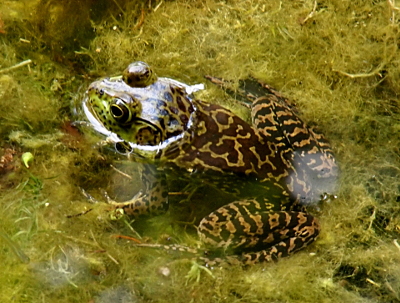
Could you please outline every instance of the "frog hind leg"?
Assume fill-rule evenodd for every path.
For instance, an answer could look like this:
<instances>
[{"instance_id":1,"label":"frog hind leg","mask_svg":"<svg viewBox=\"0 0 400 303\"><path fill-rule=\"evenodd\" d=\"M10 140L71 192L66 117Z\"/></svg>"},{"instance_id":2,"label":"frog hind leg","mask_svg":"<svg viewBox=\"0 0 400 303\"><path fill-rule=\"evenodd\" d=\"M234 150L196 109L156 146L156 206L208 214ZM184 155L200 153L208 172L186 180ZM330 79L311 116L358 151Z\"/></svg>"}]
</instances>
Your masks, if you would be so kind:
<instances>
[{"instance_id":1,"label":"frog hind leg","mask_svg":"<svg viewBox=\"0 0 400 303\"><path fill-rule=\"evenodd\" d=\"M254 127L267 138L273 138L277 143L285 146L288 155L295 153L300 166L304 166L309 170L317 173L319 178L337 177L337 165L329 143L322 134L315 131L306 125L298 115L296 110L289 100L268 85L261 82L258 85L265 90L265 94L260 96L253 96L248 100L252 100L251 109L251 113ZM248 93L246 96L252 95Z\"/></svg>"},{"instance_id":2,"label":"frog hind leg","mask_svg":"<svg viewBox=\"0 0 400 303\"><path fill-rule=\"evenodd\" d=\"M198 230L199 235L201 239L207 246L211 246L217 249L233 250L234 255L229 255L225 258L228 263L238 263L248 265L261 262L268 262L278 260L279 258L288 256L311 244L317 237L320 230L320 226L317 220L312 216L304 212L292 211L274 211L263 209L257 201L253 200L247 200L233 202L218 209L201 220ZM210 265L217 264L224 259L204 257L203 260ZM240 255L235 253L241 251Z\"/></svg>"},{"instance_id":3,"label":"frog hind leg","mask_svg":"<svg viewBox=\"0 0 400 303\"><path fill-rule=\"evenodd\" d=\"M286 176L284 181L289 190L291 199L303 205L317 205L321 198L336 191L339 170L329 143L324 136L306 125L299 116L295 105L272 87L251 77L240 81L237 89L232 89L232 83L223 79L207 76L210 81L219 86L239 101L248 105L251 111L252 122L254 127L261 136L265 138L266 142L272 142L282 158ZM272 171L277 178L281 176L280 170ZM268 170L266 175L258 175L262 178L270 178Z\"/></svg>"},{"instance_id":4,"label":"frog hind leg","mask_svg":"<svg viewBox=\"0 0 400 303\"><path fill-rule=\"evenodd\" d=\"M297 114L296 110L289 100L284 97L278 92L266 84L258 82L259 88L265 91L264 95L253 95L249 93L246 94L251 102L252 99L251 112L254 127L266 138L273 138L276 145L279 146L280 153L288 165L287 168L289 175L286 180L290 192L293 199L298 201L303 205L315 205L325 193L331 193L336 191L336 184L338 176L338 167L329 143L322 134L320 134L307 126Z\"/></svg>"},{"instance_id":5,"label":"frog hind leg","mask_svg":"<svg viewBox=\"0 0 400 303\"><path fill-rule=\"evenodd\" d=\"M232 82L220 78L209 76L204 77L223 89L227 93L240 102L250 107L254 127L266 138L273 138L277 146L286 147L282 150L286 153L286 157L295 161L294 166L301 166L294 169L306 169L315 173L318 178L336 178L338 174L338 170L336 162L329 143L323 135L310 128L299 118L296 106L279 92L269 85L250 77L239 81L239 85L236 89L232 88Z\"/></svg>"},{"instance_id":6,"label":"frog hind leg","mask_svg":"<svg viewBox=\"0 0 400 303\"><path fill-rule=\"evenodd\" d=\"M142 190L139 192L132 198L126 201L121 202L113 201L107 194L106 197L109 203L114 207L116 211L121 210L128 216L135 217L153 215L161 214L167 211L168 207L168 188L165 174L161 171L158 171L154 165L146 164L141 164L140 168L140 172L142 183Z\"/></svg>"}]
</instances>

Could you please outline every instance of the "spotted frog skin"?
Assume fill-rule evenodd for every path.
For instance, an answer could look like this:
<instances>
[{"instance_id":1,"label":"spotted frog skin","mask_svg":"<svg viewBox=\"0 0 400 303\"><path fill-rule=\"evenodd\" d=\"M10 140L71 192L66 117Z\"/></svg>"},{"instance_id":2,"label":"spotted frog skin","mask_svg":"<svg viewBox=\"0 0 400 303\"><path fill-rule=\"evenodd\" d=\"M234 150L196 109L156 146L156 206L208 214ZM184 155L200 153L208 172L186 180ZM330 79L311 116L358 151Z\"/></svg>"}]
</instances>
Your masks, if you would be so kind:
<instances>
[{"instance_id":1,"label":"spotted frog skin","mask_svg":"<svg viewBox=\"0 0 400 303\"><path fill-rule=\"evenodd\" d=\"M252 123L248 123L224 107L198 100L192 96L190 86L168 78L158 78L145 62L133 62L123 73L122 80L101 79L89 85L83 105L85 113L96 130L107 136L111 142L115 143L118 150L128 154L142 165L143 190L128 201L120 202L110 201L116 209L130 216L150 215L165 212L168 207L168 191L165 172L175 171L231 194L232 202L214 210L201 220L198 229L200 239L212 250L229 252L223 259L232 263L253 264L259 262L272 261L289 255L307 246L316 239L320 231L320 226L317 220L305 211L305 206L316 204L325 193L332 193L337 177L337 166L329 145L323 136L310 129L297 115L287 99L268 86L251 79L240 82L242 87L237 92L250 107ZM218 262L219 257L208 256L200 258L211 264ZM227 82L209 76L212 82L224 86Z\"/></svg>"}]
</instances>

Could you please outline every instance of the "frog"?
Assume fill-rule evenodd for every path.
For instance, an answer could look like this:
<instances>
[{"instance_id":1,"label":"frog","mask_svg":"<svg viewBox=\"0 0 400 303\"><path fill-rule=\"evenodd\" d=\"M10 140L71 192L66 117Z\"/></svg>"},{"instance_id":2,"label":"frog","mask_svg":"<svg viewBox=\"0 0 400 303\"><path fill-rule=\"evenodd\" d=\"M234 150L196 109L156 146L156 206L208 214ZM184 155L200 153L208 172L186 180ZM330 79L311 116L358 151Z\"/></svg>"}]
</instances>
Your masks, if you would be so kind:
<instances>
[{"instance_id":1,"label":"frog","mask_svg":"<svg viewBox=\"0 0 400 303\"><path fill-rule=\"evenodd\" d=\"M195 92L204 87L192 86L170 78L158 77L150 65L140 60L130 64L123 72L121 77L99 79L89 85L83 101L83 108L88 120L96 131L106 136L108 141L115 145L115 150L126 155L140 164L142 189L127 201L116 201L107 196L108 202L114 210L134 218L164 214L169 209L167 172L194 180L230 195L233 200L213 210L199 222L197 229L199 238L207 249L199 259L211 265L220 262L236 263L248 265L279 260L307 247L317 239L321 229L320 221L306 209L318 205L322 197L335 191L338 174L338 166L330 145L323 135L309 127L299 116L297 109L290 100L268 85L253 78L241 81L237 90L229 88L230 82L210 76L205 77L237 97L250 111L251 123L227 108L214 102L207 102L195 97Z\"/></svg>"}]
</instances>

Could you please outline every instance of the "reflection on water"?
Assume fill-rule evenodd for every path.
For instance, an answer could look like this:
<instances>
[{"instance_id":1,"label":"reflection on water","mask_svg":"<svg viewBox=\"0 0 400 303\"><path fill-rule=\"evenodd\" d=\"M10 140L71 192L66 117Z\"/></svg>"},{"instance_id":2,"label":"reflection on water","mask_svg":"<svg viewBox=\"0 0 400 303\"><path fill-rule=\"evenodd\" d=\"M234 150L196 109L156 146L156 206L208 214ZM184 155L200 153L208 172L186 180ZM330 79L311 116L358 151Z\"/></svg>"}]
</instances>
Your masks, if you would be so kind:
<instances>
[{"instance_id":1,"label":"reflection on water","mask_svg":"<svg viewBox=\"0 0 400 303\"><path fill-rule=\"evenodd\" d=\"M336 162L334 158L327 157L327 155L321 152L311 153L306 153L297 149L293 153L293 163L295 168L295 172L288 176L287 181L290 185L294 180L298 179L302 181L294 184L291 197L299 199L300 203L305 206L313 206L318 207L318 205L323 199L324 196L334 195L337 193L338 187L339 170Z\"/></svg>"},{"instance_id":2,"label":"reflection on water","mask_svg":"<svg viewBox=\"0 0 400 303\"><path fill-rule=\"evenodd\" d=\"M128 303L141 302L137 299L136 295L127 287L125 286L116 286L118 287L107 289L105 290L98 295L95 300L98 303L104 303L115 302Z\"/></svg>"}]
</instances>

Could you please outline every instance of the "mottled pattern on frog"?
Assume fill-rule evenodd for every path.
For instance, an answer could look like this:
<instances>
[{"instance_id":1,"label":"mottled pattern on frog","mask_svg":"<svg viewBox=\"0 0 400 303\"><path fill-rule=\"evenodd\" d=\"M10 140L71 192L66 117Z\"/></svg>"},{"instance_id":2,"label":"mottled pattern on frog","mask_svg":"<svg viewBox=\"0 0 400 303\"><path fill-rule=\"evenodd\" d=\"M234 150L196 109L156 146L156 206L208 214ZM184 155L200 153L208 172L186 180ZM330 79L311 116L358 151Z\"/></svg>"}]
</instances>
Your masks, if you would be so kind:
<instances>
[{"instance_id":1,"label":"mottled pattern on frog","mask_svg":"<svg viewBox=\"0 0 400 303\"><path fill-rule=\"evenodd\" d=\"M124 71L124 79L130 79L129 83L104 79L90 84L84 104L87 115L93 117L125 147L127 152L144 162L143 171L144 190L129 201L121 202L110 201L116 208L123 209L126 214L134 216L158 213L166 210L168 206L167 193L164 170L188 172L190 177L204 176L204 182L234 195L236 201L223 206L206 216L200 223L198 230L201 240L209 247L233 252L222 259L218 256L198 257L211 265L223 260L232 263L240 262L246 264L273 260L288 255L305 247L317 238L320 228L316 219L305 212L304 205L315 204L325 192L333 192L337 175L337 167L329 145L323 136L308 128L291 107L290 102L270 87L251 79L244 83L244 90L240 93L251 107L252 126L226 108L198 100L186 93L187 85L168 78L157 78L153 72L139 69L150 69L145 63L141 62ZM209 77L216 84L225 85L225 81Z\"/></svg>"}]
</instances>

